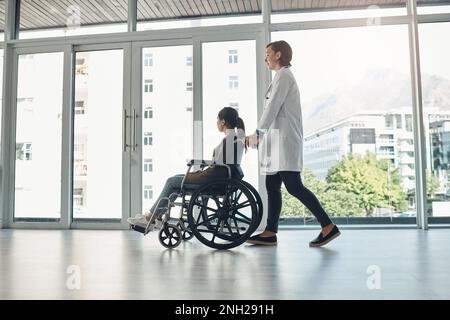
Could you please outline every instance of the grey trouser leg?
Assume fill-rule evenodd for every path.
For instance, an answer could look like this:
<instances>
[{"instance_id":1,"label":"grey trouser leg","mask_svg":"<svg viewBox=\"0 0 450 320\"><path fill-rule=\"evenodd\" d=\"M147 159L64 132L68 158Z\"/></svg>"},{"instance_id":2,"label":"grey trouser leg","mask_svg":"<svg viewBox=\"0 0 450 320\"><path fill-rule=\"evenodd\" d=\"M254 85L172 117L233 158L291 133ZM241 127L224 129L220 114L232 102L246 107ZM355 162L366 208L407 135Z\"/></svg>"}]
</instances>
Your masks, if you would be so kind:
<instances>
[{"instance_id":1,"label":"grey trouser leg","mask_svg":"<svg viewBox=\"0 0 450 320\"><path fill-rule=\"evenodd\" d=\"M163 189L150 210L151 213L153 213L158 209L162 207L167 206L167 201L164 200L160 201L161 198L169 197L172 193L181 191L180 190L182 181L185 175L184 174L180 174L171 177L167 180ZM159 206L157 209L157 205L159 201Z\"/></svg>"}]
</instances>

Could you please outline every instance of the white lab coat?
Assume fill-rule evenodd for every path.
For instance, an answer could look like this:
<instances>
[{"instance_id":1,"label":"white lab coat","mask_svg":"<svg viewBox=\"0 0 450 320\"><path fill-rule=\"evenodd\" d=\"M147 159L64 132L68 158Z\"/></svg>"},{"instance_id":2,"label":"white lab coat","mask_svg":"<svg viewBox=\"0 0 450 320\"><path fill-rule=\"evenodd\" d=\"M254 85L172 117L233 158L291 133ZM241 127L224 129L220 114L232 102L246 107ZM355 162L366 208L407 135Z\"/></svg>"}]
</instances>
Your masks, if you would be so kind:
<instances>
[{"instance_id":1,"label":"white lab coat","mask_svg":"<svg viewBox=\"0 0 450 320\"><path fill-rule=\"evenodd\" d=\"M276 72L275 76L266 92L264 110L261 118L258 124L257 129L263 133L259 148L261 167L261 172L267 174L274 174L280 171L294 171L301 172L303 169L303 130L301 106L299 90L294 76L292 72L289 68L285 67Z\"/></svg>"}]
</instances>

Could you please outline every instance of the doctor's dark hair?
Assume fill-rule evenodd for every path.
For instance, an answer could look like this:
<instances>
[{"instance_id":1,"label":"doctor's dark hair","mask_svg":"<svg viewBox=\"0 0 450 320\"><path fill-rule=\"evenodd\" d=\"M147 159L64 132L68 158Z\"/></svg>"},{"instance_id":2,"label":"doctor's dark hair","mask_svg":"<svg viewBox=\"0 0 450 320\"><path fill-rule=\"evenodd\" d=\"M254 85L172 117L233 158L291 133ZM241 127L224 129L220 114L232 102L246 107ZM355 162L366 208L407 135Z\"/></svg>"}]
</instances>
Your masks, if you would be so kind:
<instances>
[{"instance_id":1,"label":"doctor's dark hair","mask_svg":"<svg viewBox=\"0 0 450 320\"><path fill-rule=\"evenodd\" d=\"M238 138L245 138L245 125L243 119L239 117L238 111L235 109L231 107L225 107L219 111L218 116L219 120L224 120L230 129L234 129L237 128L237 134ZM247 146L245 148L247 151Z\"/></svg>"},{"instance_id":2,"label":"doctor's dark hair","mask_svg":"<svg viewBox=\"0 0 450 320\"><path fill-rule=\"evenodd\" d=\"M280 65L290 67L293 53L291 46L285 41L282 40L278 41L272 42L266 45L266 48L271 48L275 53L280 52L281 52Z\"/></svg>"}]
</instances>

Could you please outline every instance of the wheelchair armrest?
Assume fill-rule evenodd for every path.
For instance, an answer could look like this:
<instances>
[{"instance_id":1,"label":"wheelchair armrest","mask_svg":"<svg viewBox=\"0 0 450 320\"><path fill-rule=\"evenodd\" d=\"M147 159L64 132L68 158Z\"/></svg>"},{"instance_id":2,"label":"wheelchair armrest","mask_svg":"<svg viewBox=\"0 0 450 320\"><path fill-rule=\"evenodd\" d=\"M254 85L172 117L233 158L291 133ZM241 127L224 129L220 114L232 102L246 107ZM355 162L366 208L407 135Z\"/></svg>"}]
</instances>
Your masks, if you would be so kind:
<instances>
[{"instance_id":1,"label":"wheelchair armrest","mask_svg":"<svg viewBox=\"0 0 450 320\"><path fill-rule=\"evenodd\" d=\"M181 189L183 189L185 182L186 177L189 172L194 165L200 165L200 167L203 167L211 165L227 167L228 176L231 180L232 176L231 169L229 165L217 163L215 161L209 160L196 159L192 159L187 163L188 169L185 176L184 177L181 184Z\"/></svg>"},{"instance_id":2,"label":"wheelchair armrest","mask_svg":"<svg viewBox=\"0 0 450 320\"><path fill-rule=\"evenodd\" d=\"M211 160L193 159L187 163L187 166L199 165L202 166L207 166L215 164L215 162Z\"/></svg>"}]
</instances>

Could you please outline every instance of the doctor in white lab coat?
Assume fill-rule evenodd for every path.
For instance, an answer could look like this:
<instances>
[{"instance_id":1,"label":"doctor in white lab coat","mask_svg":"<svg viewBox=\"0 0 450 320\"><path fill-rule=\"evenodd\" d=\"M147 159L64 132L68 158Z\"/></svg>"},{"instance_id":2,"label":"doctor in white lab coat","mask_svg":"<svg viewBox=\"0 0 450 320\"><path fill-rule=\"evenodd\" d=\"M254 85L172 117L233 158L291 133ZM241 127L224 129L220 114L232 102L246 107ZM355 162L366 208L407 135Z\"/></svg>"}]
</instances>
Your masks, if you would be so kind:
<instances>
[{"instance_id":1,"label":"doctor in white lab coat","mask_svg":"<svg viewBox=\"0 0 450 320\"><path fill-rule=\"evenodd\" d=\"M309 243L311 247L321 247L340 235L338 227L332 222L314 194L303 185L300 174L303 170L303 125L299 90L294 75L290 69L292 56L292 49L286 41L278 41L267 44L266 49L266 56L265 60L268 68L276 73L266 93L264 110L255 134L247 137L246 142L253 147L258 146L260 152L261 172L266 175L266 187L268 195L268 211L267 226L264 232L249 238L248 243L264 245L276 245L279 219L282 206L281 186L282 182L290 194L298 199L308 208L321 224L322 229L319 235Z\"/></svg>"}]
</instances>

